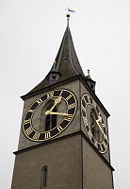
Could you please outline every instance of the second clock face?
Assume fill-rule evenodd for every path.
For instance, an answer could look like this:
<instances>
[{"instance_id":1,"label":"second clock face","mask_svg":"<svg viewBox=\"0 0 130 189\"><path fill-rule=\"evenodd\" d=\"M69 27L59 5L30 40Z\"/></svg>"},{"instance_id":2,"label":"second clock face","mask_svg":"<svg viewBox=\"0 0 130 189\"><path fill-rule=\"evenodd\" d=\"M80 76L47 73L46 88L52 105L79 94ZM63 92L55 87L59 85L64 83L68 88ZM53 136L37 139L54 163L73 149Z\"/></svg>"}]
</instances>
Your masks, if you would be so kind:
<instances>
[{"instance_id":1,"label":"second clock face","mask_svg":"<svg viewBox=\"0 0 130 189\"><path fill-rule=\"evenodd\" d=\"M98 106L95 104L93 100L88 94L84 94L82 97L81 102L81 109L83 121L85 127L89 138L90 140L99 151L99 152L104 153L107 151L108 143L107 133L107 129L101 113Z\"/></svg>"},{"instance_id":2,"label":"second clock face","mask_svg":"<svg viewBox=\"0 0 130 189\"><path fill-rule=\"evenodd\" d=\"M75 96L73 93L67 90L59 89L60 90L56 90L48 92L33 102L33 103L29 108L25 114L23 122L23 132L25 136L29 139L33 141L45 141L50 139L58 135L59 134L67 128L72 121L76 112L77 104Z\"/></svg>"}]
</instances>

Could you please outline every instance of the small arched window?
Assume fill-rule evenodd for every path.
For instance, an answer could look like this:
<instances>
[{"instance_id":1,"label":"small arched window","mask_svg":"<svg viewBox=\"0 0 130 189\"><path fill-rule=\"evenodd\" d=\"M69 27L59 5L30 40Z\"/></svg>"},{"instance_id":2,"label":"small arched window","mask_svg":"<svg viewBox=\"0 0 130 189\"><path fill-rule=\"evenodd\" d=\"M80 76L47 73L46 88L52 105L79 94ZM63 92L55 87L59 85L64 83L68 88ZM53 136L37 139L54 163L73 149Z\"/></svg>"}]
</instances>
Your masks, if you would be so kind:
<instances>
[{"instance_id":1,"label":"small arched window","mask_svg":"<svg viewBox=\"0 0 130 189\"><path fill-rule=\"evenodd\" d=\"M47 187L47 183L48 171L48 167L45 165L46 166L42 167L41 172L41 179L40 188L42 189Z\"/></svg>"}]
</instances>

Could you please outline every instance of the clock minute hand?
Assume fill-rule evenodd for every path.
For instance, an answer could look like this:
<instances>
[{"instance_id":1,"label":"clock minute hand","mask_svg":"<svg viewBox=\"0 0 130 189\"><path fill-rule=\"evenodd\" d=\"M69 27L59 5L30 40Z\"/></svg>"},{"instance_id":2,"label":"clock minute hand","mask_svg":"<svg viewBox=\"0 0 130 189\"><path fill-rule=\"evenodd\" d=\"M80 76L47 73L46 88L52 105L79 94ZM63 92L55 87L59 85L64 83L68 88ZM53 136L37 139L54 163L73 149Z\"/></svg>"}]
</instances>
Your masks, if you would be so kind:
<instances>
[{"instance_id":1,"label":"clock minute hand","mask_svg":"<svg viewBox=\"0 0 130 189\"><path fill-rule=\"evenodd\" d=\"M70 116L71 114L59 112L54 112L48 111L50 112L46 111L45 114L48 115L48 114L53 115L57 115Z\"/></svg>"}]
</instances>

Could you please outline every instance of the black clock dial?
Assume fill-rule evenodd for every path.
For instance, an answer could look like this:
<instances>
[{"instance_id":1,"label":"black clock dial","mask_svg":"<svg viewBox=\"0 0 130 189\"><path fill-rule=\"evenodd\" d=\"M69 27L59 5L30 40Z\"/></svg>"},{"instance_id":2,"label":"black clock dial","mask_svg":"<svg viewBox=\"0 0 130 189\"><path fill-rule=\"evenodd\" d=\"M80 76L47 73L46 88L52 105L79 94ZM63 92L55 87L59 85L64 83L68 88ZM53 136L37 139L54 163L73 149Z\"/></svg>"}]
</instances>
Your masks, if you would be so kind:
<instances>
[{"instance_id":1,"label":"black clock dial","mask_svg":"<svg viewBox=\"0 0 130 189\"><path fill-rule=\"evenodd\" d=\"M99 151L99 152L104 153L107 151L108 145L107 129L103 119L103 117L100 111L99 112L99 108L96 104L88 94L84 94L82 97L81 102L81 111L84 125L86 129L88 136L90 140Z\"/></svg>"},{"instance_id":2,"label":"black clock dial","mask_svg":"<svg viewBox=\"0 0 130 189\"><path fill-rule=\"evenodd\" d=\"M36 100L33 103L29 108L25 114L23 122L23 132L25 136L29 139L33 141L45 141L50 139L56 136L65 130L69 125L72 121L76 112L77 104L75 95L71 92L67 90L60 89L58 90L51 91L40 97Z\"/></svg>"}]
</instances>

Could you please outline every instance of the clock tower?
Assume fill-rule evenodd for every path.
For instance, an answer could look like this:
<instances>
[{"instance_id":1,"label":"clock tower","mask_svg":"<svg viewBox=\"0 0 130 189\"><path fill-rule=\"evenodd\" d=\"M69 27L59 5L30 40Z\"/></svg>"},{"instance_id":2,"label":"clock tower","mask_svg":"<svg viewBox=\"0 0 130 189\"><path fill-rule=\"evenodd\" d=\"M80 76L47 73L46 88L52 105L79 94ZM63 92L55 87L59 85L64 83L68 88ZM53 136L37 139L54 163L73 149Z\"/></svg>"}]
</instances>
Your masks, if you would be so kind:
<instances>
[{"instance_id":1,"label":"clock tower","mask_svg":"<svg viewBox=\"0 0 130 189\"><path fill-rule=\"evenodd\" d=\"M11 189L82 189L113 189L113 177L112 173L114 169L111 165L110 158L110 154L108 128L107 120L110 115L95 93L95 83L90 76L89 71L86 77L83 72L76 54L69 26L69 15L67 15L67 26L58 52L52 67L50 71L42 81L28 93L21 97L24 101L23 115L19 141L18 151L13 153L16 155Z\"/></svg>"}]
</instances>

